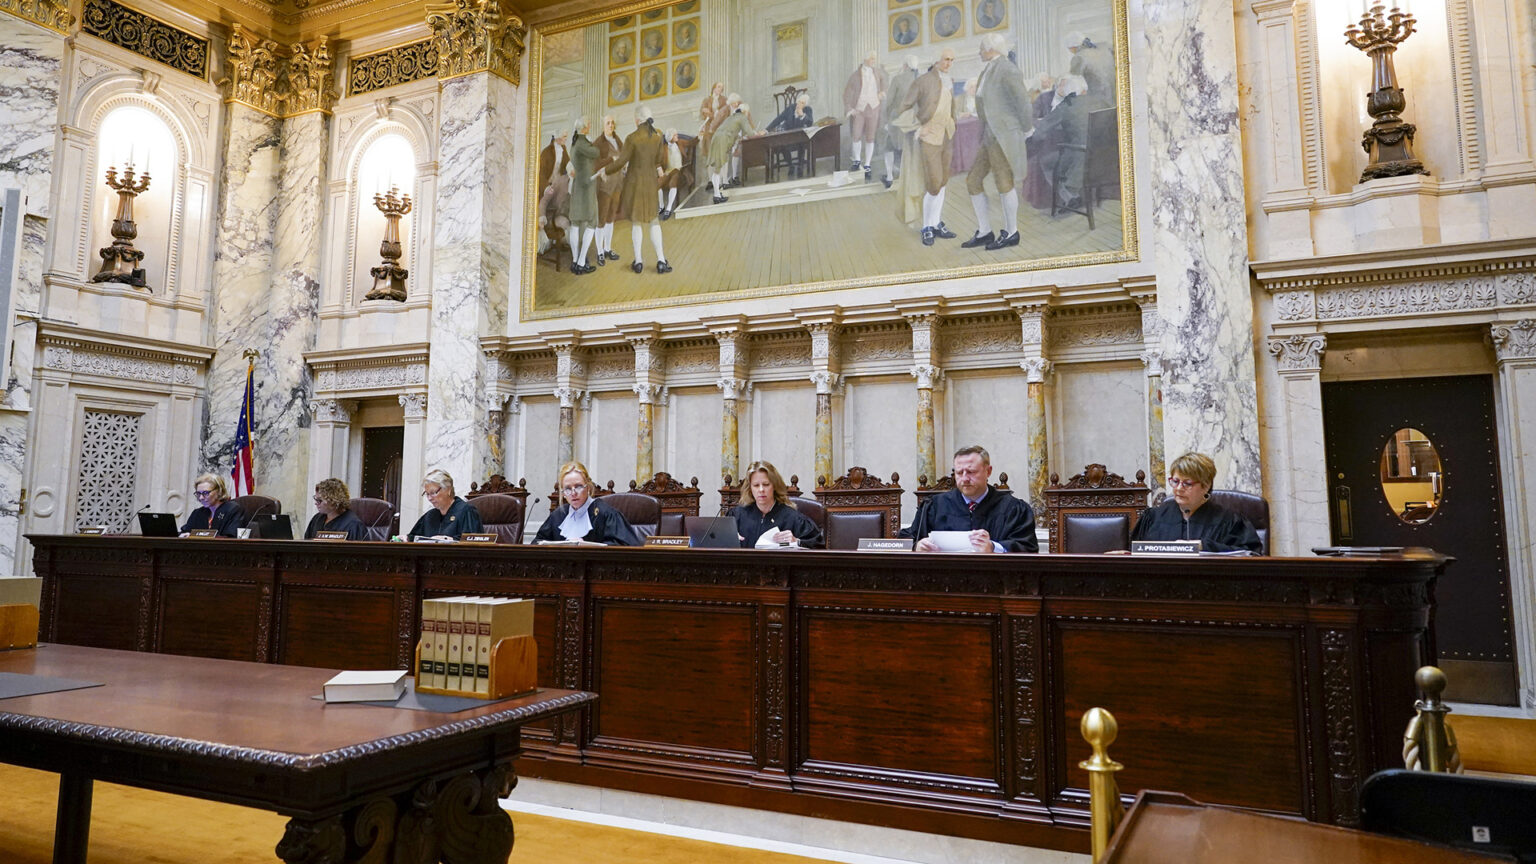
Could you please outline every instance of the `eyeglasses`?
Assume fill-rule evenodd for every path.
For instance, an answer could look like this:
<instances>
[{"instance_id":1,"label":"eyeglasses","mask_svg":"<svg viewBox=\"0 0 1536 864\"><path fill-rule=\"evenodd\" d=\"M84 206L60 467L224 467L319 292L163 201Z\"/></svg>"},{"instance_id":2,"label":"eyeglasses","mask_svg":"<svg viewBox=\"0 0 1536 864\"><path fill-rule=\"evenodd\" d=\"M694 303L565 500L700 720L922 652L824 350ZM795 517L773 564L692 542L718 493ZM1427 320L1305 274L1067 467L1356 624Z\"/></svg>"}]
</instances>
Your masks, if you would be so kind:
<instances>
[{"instance_id":1,"label":"eyeglasses","mask_svg":"<svg viewBox=\"0 0 1536 864\"><path fill-rule=\"evenodd\" d=\"M588 487L585 485L576 485L574 486L564 487L561 492L566 495L578 495L586 492Z\"/></svg>"},{"instance_id":2,"label":"eyeglasses","mask_svg":"<svg viewBox=\"0 0 1536 864\"><path fill-rule=\"evenodd\" d=\"M423 489L423 496L429 498L434 497L442 491L443 487L439 487L438 489L432 490Z\"/></svg>"},{"instance_id":3,"label":"eyeglasses","mask_svg":"<svg viewBox=\"0 0 1536 864\"><path fill-rule=\"evenodd\" d=\"M1171 488L1179 488L1188 489L1200 485L1199 481L1188 479L1170 477L1166 479Z\"/></svg>"},{"instance_id":4,"label":"eyeglasses","mask_svg":"<svg viewBox=\"0 0 1536 864\"><path fill-rule=\"evenodd\" d=\"M209 497L214 494L212 490L194 490L194 496L198 498L204 498Z\"/></svg>"}]
</instances>

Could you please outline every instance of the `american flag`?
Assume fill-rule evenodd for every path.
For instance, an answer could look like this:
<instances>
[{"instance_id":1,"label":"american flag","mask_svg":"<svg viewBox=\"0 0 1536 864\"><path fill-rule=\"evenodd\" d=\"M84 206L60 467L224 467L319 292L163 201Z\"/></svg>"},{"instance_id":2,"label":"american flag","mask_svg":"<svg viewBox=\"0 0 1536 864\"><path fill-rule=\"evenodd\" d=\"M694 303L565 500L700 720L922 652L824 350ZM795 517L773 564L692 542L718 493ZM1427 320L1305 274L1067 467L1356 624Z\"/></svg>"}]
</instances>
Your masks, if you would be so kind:
<instances>
[{"instance_id":1,"label":"american flag","mask_svg":"<svg viewBox=\"0 0 1536 864\"><path fill-rule=\"evenodd\" d=\"M248 365L247 378L241 410L237 423L237 429L235 441L235 459L232 471L232 497L253 494L255 484L252 448L253 406L254 397L253 374L253 360Z\"/></svg>"}]
</instances>

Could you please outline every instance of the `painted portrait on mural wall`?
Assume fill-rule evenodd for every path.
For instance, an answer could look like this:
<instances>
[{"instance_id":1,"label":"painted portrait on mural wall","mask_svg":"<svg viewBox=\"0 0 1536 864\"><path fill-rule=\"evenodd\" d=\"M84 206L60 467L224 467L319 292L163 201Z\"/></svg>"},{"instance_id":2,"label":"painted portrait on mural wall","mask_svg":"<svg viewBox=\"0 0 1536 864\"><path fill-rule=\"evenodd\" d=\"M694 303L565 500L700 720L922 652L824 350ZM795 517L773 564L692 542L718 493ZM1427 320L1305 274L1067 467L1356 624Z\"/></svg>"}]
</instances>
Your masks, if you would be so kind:
<instances>
[{"instance_id":1,"label":"painted portrait on mural wall","mask_svg":"<svg viewBox=\"0 0 1536 864\"><path fill-rule=\"evenodd\" d=\"M593 122L599 221L556 242L541 235L536 217L526 220L521 314L525 319L741 297L811 292L1134 259L1134 203L1125 62L1125 0L1084 0L1067 10L1051 0L852 0L851 15L776 20L776 0L744 0L730 7L733 21L710 20L715 8L691 0L611 18L588 12L531 34L533 141L544 125L567 129L576 117L612 117L612 125ZM875 46L853 22L876 16L889 23ZM559 54L543 55L543 39L566 32ZM786 114L803 122L777 123Z\"/></svg>"}]
</instances>

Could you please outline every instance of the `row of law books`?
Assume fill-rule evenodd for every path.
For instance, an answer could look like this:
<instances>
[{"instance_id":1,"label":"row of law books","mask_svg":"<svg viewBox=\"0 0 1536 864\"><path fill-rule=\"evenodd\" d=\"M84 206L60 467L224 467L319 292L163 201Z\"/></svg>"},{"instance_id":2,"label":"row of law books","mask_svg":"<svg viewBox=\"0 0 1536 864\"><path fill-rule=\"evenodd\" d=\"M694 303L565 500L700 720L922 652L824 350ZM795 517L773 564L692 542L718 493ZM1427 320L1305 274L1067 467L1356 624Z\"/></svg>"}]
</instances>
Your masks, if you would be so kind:
<instances>
[{"instance_id":1,"label":"row of law books","mask_svg":"<svg viewBox=\"0 0 1536 864\"><path fill-rule=\"evenodd\" d=\"M417 687L468 693L489 694L492 654L498 641L506 637L533 636L534 599L467 596L423 599L419 666L417 672Z\"/></svg>"}]
</instances>

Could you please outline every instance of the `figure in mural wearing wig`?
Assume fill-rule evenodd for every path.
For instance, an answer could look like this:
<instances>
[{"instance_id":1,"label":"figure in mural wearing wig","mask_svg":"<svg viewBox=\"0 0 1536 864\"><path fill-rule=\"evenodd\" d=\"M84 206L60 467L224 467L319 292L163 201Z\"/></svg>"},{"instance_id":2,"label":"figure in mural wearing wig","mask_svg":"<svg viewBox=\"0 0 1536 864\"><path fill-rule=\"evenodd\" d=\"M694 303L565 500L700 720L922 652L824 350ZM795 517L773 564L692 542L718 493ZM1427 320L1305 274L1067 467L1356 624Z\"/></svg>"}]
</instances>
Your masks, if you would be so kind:
<instances>
[{"instance_id":1,"label":"figure in mural wearing wig","mask_svg":"<svg viewBox=\"0 0 1536 864\"><path fill-rule=\"evenodd\" d=\"M954 50L945 47L939 58L929 70L917 78L904 100L901 110L913 109L917 125L916 138L923 192L921 211L922 224L920 236L924 246L932 246L936 238L950 239L956 236L942 221L944 196L952 158L957 109L950 69L955 58ZM919 171L908 171L908 176L917 176Z\"/></svg>"},{"instance_id":2,"label":"figure in mural wearing wig","mask_svg":"<svg viewBox=\"0 0 1536 864\"><path fill-rule=\"evenodd\" d=\"M699 115L701 122L696 153L707 153L710 139L714 131L729 116L724 82L717 81L713 85L710 92L702 102Z\"/></svg>"},{"instance_id":3,"label":"figure in mural wearing wig","mask_svg":"<svg viewBox=\"0 0 1536 864\"><path fill-rule=\"evenodd\" d=\"M690 176L684 167L684 161L676 129L668 128L664 134L665 150L664 155L666 171L659 181L658 196L658 216L663 222L674 216L679 186L686 185L692 186Z\"/></svg>"},{"instance_id":4,"label":"figure in mural wearing wig","mask_svg":"<svg viewBox=\"0 0 1536 864\"><path fill-rule=\"evenodd\" d=\"M901 129L894 125L906 96L917 77L920 67L918 57L908 54L903 60L900 70L892 77L888 86L886 98L882 104L881 124L876 139L876 151L883 154L884 170L882 181L887 189L891 188L896 174L895 164L898 154L902 153L907 136Z\"/></svg>"},{"instance_id":5,"label":"figure in mural wearing wig","mask_svg":"<svg viewBox=\"0 0 1536 864\"><path fill-rule=\"evenodd\" d=\"M850 173L856 173L862 168L867 182L871 177L871 165L874 153L877 128L880 124L881 106L886 97L887 77L884 69L879 66L877 52L869 51L847 80L843 93L843 103L849 122L852 147Z\"/></svg>"},{"instance_id":6,"label":"figure in mural wearing wig","mask_svg":"<svg viewBox=\"0 0 1536 864\"><path fill-rule=\"evenodd\" d=\"M622 149L622 143L616 133L616 121L613 115L605 115L602 120L602 134L596 141L598 157L593 170L604 171L597 179L598 213L599 227L595 237L597 265L603 265L609 260L618 260L619 256L612 248L612 235L619 210L624 174L607 174L603 169L617 159Z\"/></svg>"},{"instance_id":7,"label":"figure in mural wearing wig","mask_svg":"<svg viewBox=\"0 0 1536 864\"><path fill-rule=\"evenodd\" d=\"M576 120L570 142L570 162L572 174L568 215L571 228L573 259L571 270L572 275L581 275L593 272L597 267L587 263L587 254L594 242L598 219L596 180L600 175L595 169L598 148L587 138L591 124L585 116Z\"/></svg>"},{"instance_id":8,"label":"figure in mural wearing wig","mask_svg":"<svg viewBox=\"0 0 1536 864\"><path fill-rule=\"evenodd\" d=\"M1071 58L1069 74L1081 76L1086 83L1085 108L1089 111L1112 106L1115 76L1114 58L1111 52L1095 43L1092 38L1080 33L1071 33L1066 38L1066 46Z\"/></svg>"},{"instance_id":9,"label":"figure in mural wearing wig","mask_svg":"<svg viewBox=\"0 0 1536 864\"><path fill-rule=\"evenodd\" d=\"M642 105L635 112L636 129L626 137L619 157L604 169L610 176L628 167L620 197L619 218L629 219L632 226L632 245L635 257L630 269L637 274L644 272L642 237L642 223L649 223L651 243L657 257L656 272L662 274L671 272L672 268L665 258L659 214L651 208L650 202L658 195L659 180L665 173L665 148L662 134L655 127L652 110Z\"/></svg>"},{"instance_id":10,"label":"figure in mural wearing wig","mask_svg":"<svg viewBox=\"0 0 1536 864\"><path fill-rule=\"evenodd\" d=\"M1018 223L1019 195L1015 178L1027 173L1025 139L1032 126L1032 107L1022 75L1017 66L1004 55L1006 40L1002 33L987 33L980 39L979 56L984 64L977 83L976 112L982 128L982 143L965 181L977 219L975 236L961 244L964 248L984 247L990 251L1019 245ZM1004 225L1001 235L994 235L989 216L988 198L983 184L988 174L992 176L1002 204Z\"/></svg>"},{"instance_id":11,"label":"figure in mural wearing wig","mask_svg":"<svg viewBox=\"0 0 1536 864\"><path fill-rule=\"evenodd\" d=\"M713 203L724 203L729 199L721 193L724 185L723 177L737 159L732 154L739 140L753 134L749 113L749 106L732 94L735 105L733 112L717 129L711 139L707 167L713 189Z\"/></svg>"}]
</instances>

